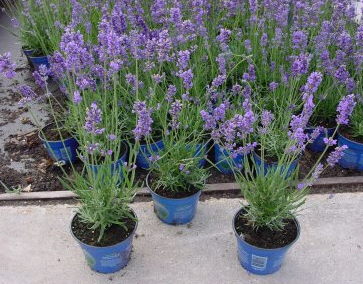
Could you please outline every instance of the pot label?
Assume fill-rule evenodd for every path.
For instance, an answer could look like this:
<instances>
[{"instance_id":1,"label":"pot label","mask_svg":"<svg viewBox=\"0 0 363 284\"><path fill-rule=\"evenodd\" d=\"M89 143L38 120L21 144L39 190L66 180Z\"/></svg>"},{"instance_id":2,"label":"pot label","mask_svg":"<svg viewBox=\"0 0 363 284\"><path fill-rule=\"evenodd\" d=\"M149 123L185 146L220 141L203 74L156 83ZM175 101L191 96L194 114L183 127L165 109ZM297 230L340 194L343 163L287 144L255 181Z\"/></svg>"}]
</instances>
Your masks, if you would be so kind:
<instances>
[{"instance_id":1,"label":"pot label","mask_svg":"<svg viewBox=\"0 0 363 284\"><path fill-rule=\"evenodd\" d=\"M251 265L254 269L259 270L265 270L267 263L268 258L267 257L263 257L252 254L251 263Z\"/></svg>"}]
</instances>

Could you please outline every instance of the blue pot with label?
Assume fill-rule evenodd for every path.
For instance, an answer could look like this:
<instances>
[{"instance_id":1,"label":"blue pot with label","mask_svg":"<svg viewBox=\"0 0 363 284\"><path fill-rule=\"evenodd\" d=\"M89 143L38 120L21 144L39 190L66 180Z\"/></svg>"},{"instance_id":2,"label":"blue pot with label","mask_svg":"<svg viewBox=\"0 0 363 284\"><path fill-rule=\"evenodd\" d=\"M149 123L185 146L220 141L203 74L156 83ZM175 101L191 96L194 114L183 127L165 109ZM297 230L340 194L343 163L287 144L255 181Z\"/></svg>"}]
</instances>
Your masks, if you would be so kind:
<instances>
[{"instance_id":1,"label":"blue pot with label","mask_svg":"<svg viewBox=\"0 0 363 284\"><path fill-rule=\"evenodd\" d=\"M311 151L319 153L324 151L326 146L326 145L324 142L324 138L328 138L332 136L334 134L335 128L324 128L324 130L320 132L318 136L313 142L308 144L307 147ZM314 127L309 127L304 131L308 134L311 135L315 129Z\"/></svg>"},{"instance_id":2,"label":"blue pot with label","mask_svg":"<svg viewBox=\"0 0 363 284\"><path fill-rule=\"evenodd\" d=\"M39 69L40 65L44 65L48 68L50 67L49 60L48 61L48 56L33 56L31 55L28 57L33 66L36 70Z\"/></svg>"},{"instance_id":3,"label":"blue pot with label","mask_svg":"<svg viewBox=\"0 0 363 284\"><path fill-rule=\"evenodd\" d=\"M349 139L340 133L338 133L338 146L348 145L348 149L344 150L344 154L340 160L338 162L339 165L344 168L356 170L361 171L363 171L363 144L358 142L353 141Z\"/></svg>"},{"instance_id":4,"label":"blue pot with label","mask_svg":"<svg viewBox=\"0 0 363 284\"><path fill-rule=\"evenodd\" d=\"M153 191L149 185L148 178L149 180L149 174L146 179L146 183L149 190L151 194L154 206L154 211L158 218L163 222L167 224L175 225L179 225L186 224L192 221L195 215L197 210L197 205L202 191L199 191L192 195L184 198L175 199L171 198L167 198L159 195Z\"/></svg>"},{"instance_id":5,"label":"blue pot with label","mask_svg":"<svg viewBox=\"0 0 363 284\"><path fill-rule=\"evenodd\" d=\"M245 241L243 236L239 235L236 230L235 223L236 219L240 214L240 209L234 216L232 225L237 240L238 254L238 258L241 265L244 268L249 272L254 274L263 275L271 274L279 270L284 260L286 254L290 247L296 242L299 237L300 233L300 226L297 220L294 220L296 225L297 230L297 234L295 239L289 244L281 248L267 249L257 247L250 244Z\"/></svg>"},{"instance_id":6,"label":"blue pot with label","mask_svg":"<svg viewBox=\"0 0 363 284\"><path fill-rule=\"evenodd\" d=\"M133 239L136 231L137 225L137 221L136 223L133 232L124 240L114 245L110 246L100 247L89 245L79 240L74 234L72 230L73 217L71 224L71 233L73 237L78 243L82 249L86 259L88 266L93 270L97 272L106 274L109 273L113 273L118 271L125 267L128 263L130 259Z\"/></svg>"},{"instance_id":7,"label":"blue pot with label","mask_svg":"<svg viewBox=\"0 0 363 284\"><path fill-rule=\"evenodd\" d=\"M151 165L150 158L153 155L157 155L157 153L164 149L164 144L162 140L160 140L156 142L151 144L141 144L136 158L136 165L141 168L144 169L149 169Z\"/></svg>"},{"instance_id":8,"label":"blue pot with label","mask_svg":"<svg viewBox=\"0 0 363 284\"><path fill-rule=\"evenodd\" d=\"M126 149L120 158L116 161L112 163L111 162L110 168L111 166L111 174L115 174L115 173L119 174L121 178L123 177L123 173L122 169L124 165L124 164L127 160L127 155L128 153L126 143L124 149ZM91 168L94 173L97 174L99 170L102 166L100 165L96 165L88 164L88 167Z\"/></svg>"},{"instance_id":9,"label":"blue pot with label","mask_svg":"<svg viewBox=\"0 0 363 284\"><path fill-rule=\"evenodd\" d=\"M232 157L232 154L226 149L215 143L214 148L214 157L216 166L218 170L224 174L233 174L233 170L232 166L239 170L243 168L244 156L240 154L238 154L234 157Z\"/></svg>"},{"instance_id":10,"label":"blue pot with label","mask_svg":"<svg viewBox=\"0 0 363 284\"><path fill-rule=\"evenodd\" d=\"M253 152L253 158L256 164L258 172L263 166L263 171L265 175L267 174L269 170L276 170L278 166L278 163L276 162L268 163L262 160L261 158L257 153ZM286 177L288 177L292 175L295 170L299 162L299 159L300 158L296 159L289 165L286 173ZM286 171L286 167L282 166L281 167L281 172L285 172Z\"/></svg>"},{"instance_id":11,"label":"blue pot with label","mask_svg":"<svg viewBox=\"0 0 363 284\"><path fill-rule=\"evenodd\" d=\"M58 162L66 164L75 162L77 159L77 149L79 145L77 140L73 137L70 137L63 140L54 141L50 141L43 137L42 133L46 133L46 129L52 124L48 124L50 125L45 126L39 133L38 135L49 155L52 159Z\"/></svg>"}]
</instances>

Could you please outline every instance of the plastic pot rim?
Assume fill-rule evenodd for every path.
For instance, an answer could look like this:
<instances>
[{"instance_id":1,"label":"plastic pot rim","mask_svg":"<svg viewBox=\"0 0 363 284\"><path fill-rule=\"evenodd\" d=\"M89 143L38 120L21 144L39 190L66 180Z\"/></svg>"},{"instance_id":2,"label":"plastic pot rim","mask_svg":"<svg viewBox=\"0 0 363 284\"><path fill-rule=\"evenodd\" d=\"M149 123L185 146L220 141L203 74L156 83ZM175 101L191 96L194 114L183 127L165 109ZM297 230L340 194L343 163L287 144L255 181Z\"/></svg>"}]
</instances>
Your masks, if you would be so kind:
<instances>
[{"instance_id":1,"label":"plastic pot rim","mask_svg":"<svg viewBox=\"0 0 363 284\"><path fill-rule=\"evenodd\" d=\"M154 191L153 191L149 185L149 181L148 183L149 177L151 172L149 172L146 177L146 186L149 191L153 194L159 197L160 198L167 200L171 200L175 201L184 200L188 199L201 193L202 190L200 190L193 194L189 196L181 198L170 198L162 196L158 194Z\"/></svg>"},{"instance_id":2,"label":"plastic pot rim","mask_svg":"<svg viewBox=\"0 0 363 284\"><path fill-rule=\"evenodd\" d=\"M75 213L75 214L72 218L69 227L72 237L78 242L85 246L92 248L100 249L107 248L112 248L117 246L133 237L137 229L138 225L138 218L135 212L132 208L129 209L132 211L136 218L135 226L134 229L130 235L125 239L113 245L109 246L95 246L87 244L78 239L74 234L72 229L72 225L74 218L80 213Z\"/></svg>"},{"instance_id":3,"label":"plastic pot rim","mask_svg":"<svg viewBox=\"0 0 363 284\"><path fill-rule=\"evenodd\" d=\"M338 132L338 136L340 136L349 142L358 146L359 146L363 147L363 143L357 142L352 140L348 138L339 131Z\"/></svg>"},{"instance_id":4,"label":"plastic pot rim","mask_svg":"<svg viewBox=\"0 0 363 284\"><path fill-rule=\"evenodd\" d=\"M53 124L54 124L56 123L52 122L48 124L43 127L39 130L38 131L38 136L41 141L46 142L63 142L69 139L77 139L72 136L68 136L70 137L65 138L62 140L48 140L44 137L42 137L42 133L41 132L47 127Z\"/></svg>"},{"instance_id":5,"label":"plastic pot rim","mask_svg":"<svg viewBox=\"0 0 363 284\"><path fill-rule=\"evenodd\" d=\"M232 225L235 235L238 239L239 240L243 242L249 246L255 249L261 250L272 251L278 250L290 247L291 246L299 239L300 235L301 228L299 223L297 219L294 217L293 219L297 229L297 234L294 240L290 243L282 247L276 248L270 248L272 249L267 248L263 248L255 246L249 243L240 236L237 232L235 225L235 220L236 218L242 210L244 210L245 209L241 208L235 214L232 220Z\"/></svg>"}]
</instances>

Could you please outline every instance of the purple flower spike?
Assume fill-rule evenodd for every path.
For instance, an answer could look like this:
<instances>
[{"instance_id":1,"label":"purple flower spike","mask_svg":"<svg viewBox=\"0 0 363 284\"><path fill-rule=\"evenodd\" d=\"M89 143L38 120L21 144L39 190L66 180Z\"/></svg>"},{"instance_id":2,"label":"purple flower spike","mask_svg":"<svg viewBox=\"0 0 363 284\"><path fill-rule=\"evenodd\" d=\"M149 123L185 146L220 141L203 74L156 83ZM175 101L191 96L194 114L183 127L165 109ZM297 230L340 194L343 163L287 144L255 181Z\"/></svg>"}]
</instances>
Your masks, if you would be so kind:
<instances>
[{"instance_id":1,"label":"purple flower spike","mask_svg":"<svg viewBox=\"0 0 363 284\"><path fill-rule=\"evenodd\" d=\"M171 108L170 108L169 112L172 118L171 124L171 128L174 130L179 128L180 124L178 121L178 118L182 109L182 103L178 100L177 100L171 104Z\"/></svg>"},{"instance_id":2,"label":"purple flower spike","mask_svg":"<svg viewBox=\"0 0 363 284\"><path fill-rule=\"evenodd\" d=\"M2 55L0 55L0 74L3 74L7 79L11 79L15 77L16 73L15 72L16 65L13 63L12 63L10 59L11 55L10 53L5 53Z\"/></svg>"},{"instance_id":3,"label":"purple flower spike","mask_svg":"<svg viewBox=\"0 0 363 284\"><path fill-rule=\"evenodd\" d=\"M75 91L73 97L73 102L78 105L79 104L81 103L82 99L82 97L79 91Z\"/></svg>"},{"instance_id":4,"label":"purple flower spike","mask_svg":"<svg viewBox=\"0 0 363 284\"><path fill-rule=\"evenodd\" d=\"M279 84L275 82L271 82L269 85L270 92L271 91L273 91L277 89L279 85Z\"/></svg>"},{"instance_id":5,"label":"purple flower spike","mask_svg":"<svg viewBox=\"0 0 363 284\"><path fill-rule=\"evenodd\" d=\"M152 130L151 126L153 122L152 118L151 117L152 110L147 108L146 102L142 101L138 101L134 103L133 112L137 114L138 117L137 124L133 132L134 135L136 140L140 140L143 137L150 135Z\"/></svg>"},{"instance_id":6,"label":"purple flower spike","mask_svg":"<svg viewBox=\"0 0 363 284\"><path fill-rule=\"evenodd\" d=\"M184 88L187 90L190 90L193 86L193 73L191 69L187 69L189 70L183 72L179 72L178 75L183 81Z\"/></svg>"},{"instance_id":7,"label":"purple flower spike","mask_svg":"<svg viewBox=\"0 0 363 284\"><path fill-rule=\"evenodd\" d=\"M303 89L304 89L305 92L311 93L315 93L318 89L318 88L322 81L323 77L323 75L319 72L312 72L309 77L308 76L307 82Z\"/></svg>"},{"instance_id":8,"label":"purple flower spike","mask_svg":"<svg viewBox=\"0 0 363 284\"><path fill-rule=\"evenodd\" d=\"M86 121L84 127L85 130L89 133L96 135L102 134L104 132L105 128L97 128L97 125L102 122L102 112L100 108L98 106L96 102L93 102L90 107L91 108L87 108L86 113Z\"/></svg>"},{"instance_id":9,"label":"purple flower spike","mask_svg":"<svg viewBox=\"0 0 363 284\"><path fill-rule=\"evenodd\" d=\"M261 132L259 133L266 134L268 132L268 128L273 120L274 120L274 116L270 111L264 110L263 109L261 116L261 123L263 127L263 128L259 130Z\"/></svg>"},{"instance_id":10,"label":"purple flower spike","mask_svg":"<svg viewBox=\"0 0 363 284\"><path fill-rule=\"evenodd\" d=\"M337 123L343 125L347 125L349 122L349 118L352 113L355 106L356 105L355 96L356 95L352 94L347 96L346 96L340 101L338 106L337 109L338 114L336 119Z\"/></svg>"},{"instance_id":11,"label":"purple flower spike","mask_svg":"<svg viewBox=\"0 0 363 284\"><path fill-rule=\"evenodd\" d=\"M327 159L327 162L330 167L332 167L337 163L338 163L341 158L343 157L344 153L345 150L349 148L348 147L347 145L342 145L344 146L336 147L334 151L330 153Z\"/></svg>"},{"instance_id":12,"label":"purple flower spike","mask_svg":"<svg viewBox=\"0 0 363 284\"><path fill-rule=\"evenodd\" d=\"M18 90L21 95L23 96L21 100L19 101L19 105L22 106L29 102L35 101L35 100L39 99L39 97L32 89L32 88L26 85L21 85Z\"/></svg>"},{"instance_id":13,"label":"purple flower spike","mask_svg":"<svg viewBox=\"0 0 363 284\"><path fill-rule=\"evenodd\" d=\"M326 136L323 140L326 145L330 147L331 146L333 146L337 144L337 140L334 139L330 137L331 138L326 138Z\"/></svg>"},{"instance_id":14,"label":"purple flower spike","mask_svg":"<svg viewBox=\"0 0 363 284\"><path fill-rule=\"evenodd\" d=\"M117 138L118 137L114 134L109 134L108 137L109 140L112 141L116 140Z\"/></svg>"}]
</instances>

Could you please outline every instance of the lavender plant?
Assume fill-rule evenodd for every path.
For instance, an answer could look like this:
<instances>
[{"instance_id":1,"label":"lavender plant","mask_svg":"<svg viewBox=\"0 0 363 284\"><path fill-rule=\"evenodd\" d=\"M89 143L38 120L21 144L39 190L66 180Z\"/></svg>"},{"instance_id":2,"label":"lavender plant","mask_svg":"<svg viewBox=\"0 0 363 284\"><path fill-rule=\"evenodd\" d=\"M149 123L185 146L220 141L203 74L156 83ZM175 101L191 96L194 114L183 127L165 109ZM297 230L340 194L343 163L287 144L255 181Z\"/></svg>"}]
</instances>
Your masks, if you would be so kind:
<instances>
[{"instance_id":1,"label":"lavender plant","mask_svg":"<svg viewBox=\"0 0 363 284\"><path fill-rule=\"evenodd\" d=\"M81 221L89 226L89 229L95 231L95 235L98 234L97 242L101 242L107 229L114 225L120 226L127 230L126 223L130 220L136 221L136 217L131 210L129 206L133 199L136 193L135 172L135 167L132 166L135 156L135 150L130 150L130 154L128 162L122 169L122 182L119 181L119 176L114 174L108 164L104 164L99 167L96 174L91 168L85 168L85 172L80 173L75 171L70 175L65 177L61 180L64 187L76 193L80 202L77 213ZM130 149L132 149L133 145L129 145Z\"/></svg>"},{"instance_id":2,"label":"lavender plant","mask_svg":"<svg viewBox=\"0 0 363 284\"><path fill-rule=\"evenodd\" d=\"M34 50L33 56L44 55L48 55L58 49L59 43L63 32L63 28L70 22L71 18L72 8L71 1L61 1L57 0L45 1L44 0L14 1L5 0L6 8L6 12L12 20L11 20L16 30L15 36L18 36L23 47L27 49Z\"/></svg>"},{"instance_id":3,"label":"lavender plant","mask_svg":"<svg viewBox=\"0 0 363 284\"><path fill-rule=\"evenodd\" d=\"M306 100L303 111L298 115L293 115L290 124L290 129L288 133L288 143L289 147L287 152L279 158L276 165L265 171L263 163L258 165L255 160L245 159L244 167L242 171L235 171L235 177L248 204L243 208L246 216L250 222L254 229L267 228L273 231L283 230L287 220L293 219L300 210L305 201L309 188L324 170L328 167L332 167L341 159L344 152L348 147L345 145L337 147L328 155L325 165L321 162L329 146L335 146L337 142L333 137L325 138L326 147L325 150L319 157L308 173L299 181L299 168L291 173L290 171L296 157L302 153L307 144L313 140L316 133L310 137L304 133L302 126L305 125L314 107L310 96L310 100ZM337 120L338 126L347 124L355 105L354 96L350 95L345 97L341 100L337 109L338 113L336 120ZM263 127L258 131L264 135L269 135L269 125L273 120L272 114L264 110L261 119L261 123ZM262 153L264 152L265 144L263 137L258 143Z\"/></svg>"}]
</instances>

